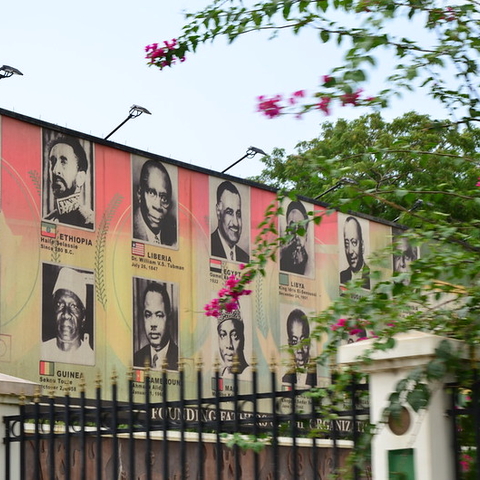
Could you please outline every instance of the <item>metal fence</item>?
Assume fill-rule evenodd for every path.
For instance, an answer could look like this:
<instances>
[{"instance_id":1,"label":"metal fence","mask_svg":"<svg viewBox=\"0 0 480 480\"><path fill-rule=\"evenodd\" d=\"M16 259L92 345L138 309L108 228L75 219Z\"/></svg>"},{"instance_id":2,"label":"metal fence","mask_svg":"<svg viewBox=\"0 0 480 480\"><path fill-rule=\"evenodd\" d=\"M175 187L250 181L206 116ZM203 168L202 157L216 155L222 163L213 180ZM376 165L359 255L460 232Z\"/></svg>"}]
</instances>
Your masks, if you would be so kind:
<instances>
[{"instance_id":1,"label":"metal fence","mask_svg":"<svg viewBox=\"0 0 480 480\"><path fill-rule=\"evenodd\" d=\"M471 382L451 384L447 386L451 393L451 403L448 413L452 418L452 433L455 469L455 480L480 480L480 379L478 371L473 370L472 375Z\"/></svg>"},{"instance_id":2,"label":"metal fence","mask_svg":"<svg viewBox=\"0 0 480 480\"><path fill-rule=\"evenodd\" d=\"M35 397L32 402L22 404L18 415L4 417L6 461L3 478L11 480L19 475L20 480L55 479L147 479L256 479L302 479L325 480L347 469L347 454L356 447L362 427L368 420L368 409L362 401L368 386L353 384L346 405L331 405L332 416L322 417L317 410L321 402L330 402L328 396L313 395L292 385L279 391L276 374L273 370L269 379L262 379L262 385L270 384L269 392L259 390L257 373L253 370L250 393L240 393L238 375L233 375L233 391L227 396L219 394L208 397L202 393L202 371L197 371L196 398L184 398L184 371L179 371L179 385L168 387L166 372L162 373L164 389L160 402L152 402L150 396L150 376L145 374L145 395L141 402L134 401L133 379L128 380L128 401L118 401L116 380L112 382L110 401L102 400L102 386L97 384L95 399L87 399L82 391L77 399L67 394L63 397ZM352 468L351 473L355 480L370 478L368 472ZM217 386L221 380L217 371L215 379ZM11 468L19 461L19 467Z\"/></svg>"}]
</instances>

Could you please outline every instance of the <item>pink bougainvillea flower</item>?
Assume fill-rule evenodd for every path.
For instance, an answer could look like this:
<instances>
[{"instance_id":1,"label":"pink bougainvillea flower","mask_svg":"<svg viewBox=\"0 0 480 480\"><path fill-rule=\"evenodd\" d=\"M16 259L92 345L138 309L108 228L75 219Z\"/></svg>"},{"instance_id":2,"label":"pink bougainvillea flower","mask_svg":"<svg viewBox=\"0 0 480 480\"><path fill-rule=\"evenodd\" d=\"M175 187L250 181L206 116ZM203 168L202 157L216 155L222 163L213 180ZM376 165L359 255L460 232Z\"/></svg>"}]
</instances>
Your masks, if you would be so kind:
<instances>
[{"instance_id":1,"label":"pink bougainvillea flower","mask_svg":"<svg viewBox=\"0 0 480 480\"><path fill-rule=\"evenodd\" d=\"M457 18L457 13L453 7L447 7L445 13L444 19L448 22L455 21Z\"/></svg>"},{"instance_id":2,"label":"pink bougainvillea flower","mask_svg":"<svg viewBox=\"0 0 480 480\"><path fill-rule=\"evenodd\" d=\"M304 90L298 90L293 93L292 96L298 98L304 98L306 94L306 91Z\"/></svg>"},{"instance_id":3,"label":"pink bougainvillea flower","mask_svg":"<svg viewBox=\"0 0 480 480\"><path fill-rule=\"evenodd\" d=\"M337 329L342 328L346 326L347 320L343 318L341 319L339 319L336 324L335 324L330 327L332 331L336 331Z\"/></svg>"},{"instance_id":4,"label":"pink bougainvillea flower","mask_svg":"<svg viewBox=\"0 0 480 480\"><path fill-rule=\"evenodd\" d=\"M478 177L478 181L479 180L476 184L477 187L480 187L480 177Z\"/></svg>"},{"instance_id":5,"label":"pink bougainvillea flower","mask_svg":"<svg viewBox=\"0 0 480 480\"><path fill-rule=\"evenodd\" d=\"M360 328L352 328L349 332L349 334L353 336L353 335L357 335L364 332L364 330Z\"/></svg>"},{"instance_id":6,"label":"pink bougainvillea flower","mask_svg":"<svg viewBox=\"0 0 480 480\"><path fill-rule=\"evenodd\" d=\"M467 472L470 471L471 465L473 458L469 455L465 453L464 453L460 462L461 467L463 472Z\"/></svg>"},{"instance_id":7,"label":"pink bougainvillea flower","mask_svg":"<svg viewBox=\"0 0 480 480\"><path fill-rule=\"evenodd\" d=\"M317 103L316 108L322 111L327 115L330 115L330 108L329 106L331 101L331 97L325 96L323 97L321 97L320 101Z\"/></svg>"},{"instance_id":8,"label":"pink bougainvillea flower","mask_svg":"<svg viewBox=\"0 0 480 480\"><path fill-rule=\"evenodd\" d=\"M205 316L211 316L216 317L220 316L222 310L229 312L239 309L239 305L238 301L239 297L246 295L250 295L253 291L244 288L244 284L252 281L247 277L251 276L251 272L248 272L244 275L243 280L235 274L231 274L227 279L225 283L225 287L221 288L218 292L218 296L209 303L204 306Z\"/></svg>"},{"instance_id":9,"label":"pink bougainvillea flower","mask_svg":"<svg viewBox=\"0 0 480 480\"><path fill-rule=\"evenodd\" d=\"M168 41L164 41L164 45L169 49L173 49L175 48L177 44L177 40L173 38L171 42Z\"/></svg>"},{"instance_id":10,"label":"pink bougainvillea flower","mask_svg":"<svg viewBox=\"0 0 480 480\"><path fill-rule=\"evenodd\" d=\"M145 51L147 52L146 59L151 60L147 63L150 65L155 65L161 69L168 66L174 65L178 59L181 62L186 61L184 56L180 58L176 56L177 40L173 39L170 41L164 41L162 47L159 47L158 43L153 43L145 47Z\"/></svg>"},{"instance_id":11,"label":"pink bougainvillea flower","mask_svg":"<svg viewBox=\"0 0 480 480\"><path fill-rule=\"evenodd\" d=\"M274 118L280 116L281 112L284 107L279 104L282 100L281 94L270 98L263 96L258 96L258 102L257 111L262 113L269 118Z\"/></svg>"},{"instance_id":12,"label":"pink bougainvillea flower","mask_svg":"<svg viewBox=\"0 0 480 480\"><path fill-rule=\"evenodd\" d=\"M332 81L333 79L333 77L329 75L323 75L322 77L322 81L325 85L326 84Z\"/></svg>"},{"instance_id":13,"label":"pink bougainvillea flower","mask_svg":"<svg viewBox=\"0 0 480 480\"><path fill-rule=\"evenodd\" d=\"M238 309L238 302L235 300L231 300L233 301L228 302L225 304L225 308L227 312L231 312L237 309Z\"/></svg>"},{"instance_id":14,"label":"pink bougainvillea flower","mask_svg":"<svg viewBox=\"0 0 480 480\"><path fill-rule=\"evenodd\" d=\"M340 99L342 103L342 106L346 106L346 105L350 104L354 106L358 105L358 101L361 94L363 90L359 88L356 92L350 93L346 93L340 96Z\"/></svg>"},{"instance_id":15,"label":"pink bougainvillea flower","mask_svg":"<svg viewBox=\"0 0 480 480\"><path fill-rule=\"evenodd\" d=\"M304 90L300 90L293 92L289 100L289 102L291 105L295 105L298 101L299 98L304 98L306 95L306 91Z\"/></svg>"}]
</instances>

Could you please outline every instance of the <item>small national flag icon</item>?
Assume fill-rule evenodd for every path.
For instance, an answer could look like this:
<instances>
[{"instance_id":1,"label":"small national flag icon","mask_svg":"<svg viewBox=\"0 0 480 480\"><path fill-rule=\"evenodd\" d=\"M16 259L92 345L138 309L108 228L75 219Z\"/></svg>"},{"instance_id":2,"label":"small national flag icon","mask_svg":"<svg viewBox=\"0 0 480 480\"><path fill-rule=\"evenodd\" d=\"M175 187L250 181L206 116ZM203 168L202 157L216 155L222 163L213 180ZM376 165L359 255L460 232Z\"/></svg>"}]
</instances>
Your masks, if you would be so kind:
<instances>
[{"instance_id":1,"label":"small national flag icon","mask_svg":"<svg viewBox=\"0 0 480 480\"><path fill-rule=\"evenodd\" d=\"M210 259L210 270L211 272L220 273L222 272L222 261L217 259Z\"/></svg>"},{"instance_id":2,"label":"small national flag icon","mask_svg":"<svg viewBox=\"0 0 480 480\"><path fill-rule=\"evenodd\" d=\"M54 374L54 362L40 361L39 364L39 371L40 375L53 376Z\"/></svg>"},{"instance_id":3,"label":"small national flag icon","mask_svg":"<svg viewBox=\"0 0 480 480\"><path fill-rule=\"evenodd\" d=\"M144 371L142 370L135 370L134 377L134 381L136 382L143 383L144 381Z\"/></svg>"},{"instance_id":4,"label":"small national flag icon","mask_svg":"<svg viewBox=\"0 0 480 480\"><path fill-rule=\"evenodd\" d=\"M133 255L142 256L142 257L145 256L145 245L142 243L133 241L132 244L132 253Z\"/></svg>"},{"instance_id":5,"label":"small national flag icon","mask_svg":"<svg viewBox=\"0 0 480 480\"><path fill-rule=\"evenodd\" d=\"M279 276L279 284L282 285L289 285L289 278L288 274L282 273L280 273Z\"/></svg>"},{"instance_id":6,"label":"small national flag icon","mask_svg":"<svg viewBox=\"0 0 480 480\"><path fill-rule=\"evenodd\" d=\"M57 225L46 222L42 222L41 225L41 235L46 237L55 238L56 236L56 226Z\"/></svg>"},{"instance_id":7,"label":"small national flag icon","mask_svg":"<svg viewBox=\"0 0 480 480\"><path fill-rule=\"evenodd\" d=\"M212 378L212 389L214 392L219 391L223 391L224 387L224 383L223 378L219 378L218 381L218 385L216 386L215 383L215 378ZM214 387L218 387L216 388Z\"/></svg>"}]
</instances>

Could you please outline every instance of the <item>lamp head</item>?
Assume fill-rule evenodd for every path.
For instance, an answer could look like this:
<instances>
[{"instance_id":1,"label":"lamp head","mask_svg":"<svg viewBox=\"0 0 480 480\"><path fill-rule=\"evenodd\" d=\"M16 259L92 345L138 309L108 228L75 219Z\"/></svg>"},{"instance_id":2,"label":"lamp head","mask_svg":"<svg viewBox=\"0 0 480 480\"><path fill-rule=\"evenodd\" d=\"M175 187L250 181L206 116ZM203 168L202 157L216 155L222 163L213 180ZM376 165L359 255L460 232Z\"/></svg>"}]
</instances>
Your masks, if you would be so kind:
<instances>
[{"instance_id":1,"label":"lamp head","mask_svg":"<svg viewBox=\"0 0 480 480\"><path fill-rule=\"evenodd\" d=\"M132 105L131 109L130 107L129 115L133 117L137 117L144 113L151 115L151 112L150 112L145 108L138 105Z\"/></svg>"},{"instance_id":2,"label":"lamp head","mask_svg":"<svg viewBox=\"0 0 480 480\"><path fill-rule=\"evenodd\" d=\"M0 69L0 79L2 78L6 78L10 77L15 74L18 75L23 75L23 73L17 69L13 67L7 65L3 65Z\"/></svg>"}]
</instances>

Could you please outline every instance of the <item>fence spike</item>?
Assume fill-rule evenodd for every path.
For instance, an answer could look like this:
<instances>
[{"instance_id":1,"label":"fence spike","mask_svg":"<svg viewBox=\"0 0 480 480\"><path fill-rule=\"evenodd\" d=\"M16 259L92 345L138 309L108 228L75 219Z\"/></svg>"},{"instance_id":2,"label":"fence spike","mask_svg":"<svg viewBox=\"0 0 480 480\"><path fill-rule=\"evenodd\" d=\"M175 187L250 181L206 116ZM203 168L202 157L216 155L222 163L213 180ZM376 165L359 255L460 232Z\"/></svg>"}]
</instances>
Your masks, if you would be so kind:
<instances>
[{"instance_id":1,"label":"fence spike","mask_svg":"<svg viewBox=\"0 0 480 480\"><path fill-rule=\"evenodd\" d=\"M203 366L202 357L200 354L197 358L196 363L196 367L197 371L202 371Z\"/></svg>"},{"instance_id":2,"label":"fence spike","mask_svg":"<svg viewBox=\"0 0 480 480\"><path fill-rule=\"evenodd\" d=\"M112 385L116 385L118 376L115 367L113 367L113 370L111 378Z\"/></svg>"}]
</instances>

